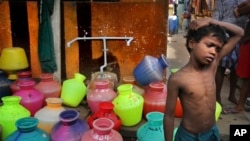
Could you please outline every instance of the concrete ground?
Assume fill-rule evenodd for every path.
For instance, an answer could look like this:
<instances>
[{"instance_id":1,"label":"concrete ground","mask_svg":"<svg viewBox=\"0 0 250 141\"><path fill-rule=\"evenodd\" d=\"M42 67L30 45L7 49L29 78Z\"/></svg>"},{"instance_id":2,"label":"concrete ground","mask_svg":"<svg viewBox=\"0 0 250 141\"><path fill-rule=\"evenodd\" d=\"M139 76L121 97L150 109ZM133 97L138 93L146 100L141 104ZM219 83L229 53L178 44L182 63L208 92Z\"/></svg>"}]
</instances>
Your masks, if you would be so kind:
<instances>
[{"instance_id":1,"label":"concrete ground","mask_svg":"<svg viewBox=\"0 0 250 141\"><path fill-rule=\"evenodd\" d=\"M186 39L184 38L185 32L183 31L178 31L178 33L170 36L168 36L168 37L167 58L169 63L169 67L167 69L167 79L169 76L171 67L172 68L179 68L185 65L189 59L189 55L186 49L185 44ZM229 129L230 125L237 124L244 124L242 125L250 124L250 119L246 118L246 114L250 115L250 112L244 112L246 113L236 114L232 114L224 115L222 114L217 122L220 132L222 141L229 141ZM229 81L227 77L225 77L225 78L221 93L222 97L222 102L225 108L226 107L231 107L235 106L235 105L227 100L227 97L229 93ZM176 127L178 126L180 119L176 119ZM239 88L236 92L237 97L239 97Z\"/></svg>"}]
</instances>

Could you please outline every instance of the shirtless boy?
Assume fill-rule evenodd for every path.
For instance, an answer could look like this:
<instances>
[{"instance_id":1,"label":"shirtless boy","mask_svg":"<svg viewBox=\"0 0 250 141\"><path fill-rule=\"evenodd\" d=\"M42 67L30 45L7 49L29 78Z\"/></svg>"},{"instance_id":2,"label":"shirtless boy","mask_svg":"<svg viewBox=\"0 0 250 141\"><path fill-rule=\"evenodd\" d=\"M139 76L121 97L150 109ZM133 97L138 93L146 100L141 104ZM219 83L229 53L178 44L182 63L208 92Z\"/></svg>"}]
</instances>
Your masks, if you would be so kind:
<instances>
[{"instance_id":1,"label":"shirtless boy","mask_svg":"<svg viewBox=\"0 0 250 141\"><path fill-rule=\"evenodd\" d=\"M164 125L165 141L172 141L175 117L174 117L176 101L178 97L180 98L183 110L183 116L175 137L175 141L192 141L196 140L203 141L218 141L220 140L218 128L216 124L215 117L216 96L215 75L218 64L222 58L232 50L242 37L244 33L243 29L230 23L222 22L209 18L194 20L190 24L186 39L186 47L190 54L189 62L182 68L178 71L170 76L168 82L168 95L166 105L166 110L164 118Z\"/></svg>"}]
</instances>

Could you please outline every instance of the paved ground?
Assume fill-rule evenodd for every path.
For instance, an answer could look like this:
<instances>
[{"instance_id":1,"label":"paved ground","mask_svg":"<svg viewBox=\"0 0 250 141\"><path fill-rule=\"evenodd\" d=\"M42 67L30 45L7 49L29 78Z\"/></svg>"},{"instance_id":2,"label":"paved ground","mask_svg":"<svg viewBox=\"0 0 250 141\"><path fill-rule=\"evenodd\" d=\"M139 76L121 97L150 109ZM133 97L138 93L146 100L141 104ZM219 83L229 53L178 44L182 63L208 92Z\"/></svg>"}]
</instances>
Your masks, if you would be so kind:
<instances>
[{"instance_id":1,"label":"paved ground","mask_svg":"<svg viewBox=\"0 0 250 141\"><path fill-rule=\"evenodd\" d=\"M167 57L170 66L167 69L167 74L170 74L170 69L173 68L179 68L187 63L189 56L189 55L185 47L185 38L183 37L185 33L182 31L177 32L179 33L168 37ZM237 114L221 115L220 118L217 123L218 124L221 136L221 140L225 141L229 141L229 129L230 125L237 124L250 124L250 120L246 117L245 113L244 114ZM222 102L224 105L224 107L231 107L235 105L231 103L227 100L227 97L229 93L229 82L227 78L225 76L225 80L223 85L221 94L222 96ZM176 119L176 125L177 127L180 120L180 119ZM238 89L236 93L238 97L239 95L239 91ZM246 112L248 114L250 114L250 112Z\"/></svg>"}]
</instances>

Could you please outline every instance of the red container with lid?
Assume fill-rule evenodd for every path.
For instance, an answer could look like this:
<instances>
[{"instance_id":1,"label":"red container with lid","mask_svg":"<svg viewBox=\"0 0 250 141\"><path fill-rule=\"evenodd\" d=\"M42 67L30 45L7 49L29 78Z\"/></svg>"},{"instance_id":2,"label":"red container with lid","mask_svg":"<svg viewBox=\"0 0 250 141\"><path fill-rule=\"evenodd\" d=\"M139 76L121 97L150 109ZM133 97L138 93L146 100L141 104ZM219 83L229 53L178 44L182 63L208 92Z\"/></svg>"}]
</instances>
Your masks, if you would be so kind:
<instances>
[{"instance_id":1,"label":"red container with lid","mask_svg":"<svg viewBox=\"0 0 250 141\"><path fill-rule=\"evenodd\" d=\"M94 120L101 118L106 118L110 119L114 122L114 126L113 129L117 130L118 132L121 126L121 121L119 117L117 116L113 110L114 106L112 102L101 102L99 105L99 110L96 112L92 114L88 117L87 121L91 129L92 127L93 129L93 124Z\"/></svg>"},{"instance_id":2,"label":"red container with lid","mask_svg":"<svg viewBox=\"0 0 250 141\"><path fill-rule=\"evenodd\" d=\"M165 113L166 106L167 92L167 88L165 83L161 81L157 82L154 82L150 83L148 88L146 90L145 94L143 95L144 99L144 106L143 113L144 117L150 112L158 111L159 112Z\"/></svg>"}]
</instances>

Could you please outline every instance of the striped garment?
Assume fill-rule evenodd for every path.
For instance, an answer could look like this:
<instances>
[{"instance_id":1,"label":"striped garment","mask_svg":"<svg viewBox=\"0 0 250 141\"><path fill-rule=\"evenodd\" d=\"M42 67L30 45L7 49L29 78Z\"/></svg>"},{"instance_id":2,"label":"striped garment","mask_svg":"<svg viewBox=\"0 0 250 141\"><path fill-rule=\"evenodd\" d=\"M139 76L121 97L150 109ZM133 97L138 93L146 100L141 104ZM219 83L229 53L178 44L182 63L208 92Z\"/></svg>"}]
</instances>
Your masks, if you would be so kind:
<instances>
[{"instance_id":1,"label":"striped garment","mask_svg":"<svg viewBox=\"0 0 250 141\"><path fill-rule=\"evenodd\" d=\"M212 17L213 18L217 20L231 23L239 26L243 28L244 28L247 22L247 17L245 17L235 18L233 14L233 9L239 4L246 0L216 0L215 3L215 7L213 12ZM225 68L234 69L237 67L237 63L239 52L239 45L238 43L234 49L233 49L231 53L230 53L222 59L220 64L218 65Z\"/></svg>"}]
</instances>

